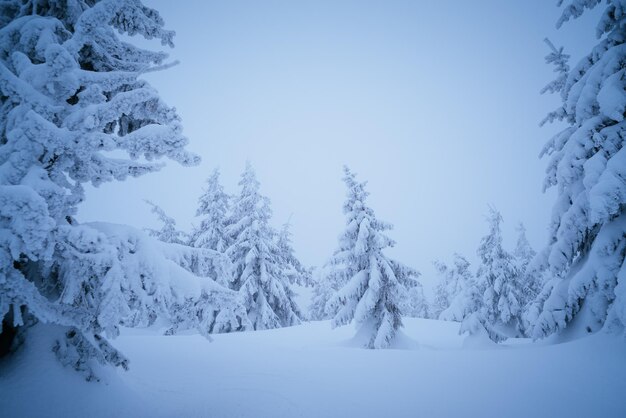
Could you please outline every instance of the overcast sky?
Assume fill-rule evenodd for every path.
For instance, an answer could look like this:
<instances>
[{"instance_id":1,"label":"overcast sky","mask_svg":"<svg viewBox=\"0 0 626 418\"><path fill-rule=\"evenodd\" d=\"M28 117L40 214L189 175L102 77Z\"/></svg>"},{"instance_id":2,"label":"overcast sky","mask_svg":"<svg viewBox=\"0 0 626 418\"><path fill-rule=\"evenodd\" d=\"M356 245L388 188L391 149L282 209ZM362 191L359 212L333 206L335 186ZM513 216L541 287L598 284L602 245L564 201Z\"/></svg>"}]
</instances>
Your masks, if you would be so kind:
<instances>
[{"instance_id":1,"label":"overcast sky","mask_svg":"<svg viewBox=\"0 0 626 418\"><path fill-rule=\"evenodd\" d=\"M379 217L396 225L390 235L398 242L390 254L422 271L425 285L433 283L432 259L448 260L453 252L460 252L474 262L476 247L487 229L484 218L490 204L502 211L506 244L513 246L517 222L525 222L531 243L537 248L545 243L553 195L541 193L546 161L537 159L543 145L559 126L538 128L538 122L559 103L556 97L541 96L538 91L553 78L552 68L543 63L548 50L542 39L547 36L578 60L595 43L594 30L597 11L556 31L559 9L546 0L422 1L143 1L160 12L169 28L178 32L170 58L181 62L173 69L145 76L180 113L190 148L204 159L199 167L183 168L171 162L160 173L90 189L78 215L82 221L101 220L143 227L156 224L142 198L152 199L178 220L181 228L189 230L204 181L215 167L220 167L227 192L238 193L237 181L247 159L255 166L264 194L271 198L276 227L291 217L296 252L306 264L321 265L332 252L345 222L340 208L346 194L341 180L343 163L369 181L370 203Z\"/></svg>"}]
</instances>

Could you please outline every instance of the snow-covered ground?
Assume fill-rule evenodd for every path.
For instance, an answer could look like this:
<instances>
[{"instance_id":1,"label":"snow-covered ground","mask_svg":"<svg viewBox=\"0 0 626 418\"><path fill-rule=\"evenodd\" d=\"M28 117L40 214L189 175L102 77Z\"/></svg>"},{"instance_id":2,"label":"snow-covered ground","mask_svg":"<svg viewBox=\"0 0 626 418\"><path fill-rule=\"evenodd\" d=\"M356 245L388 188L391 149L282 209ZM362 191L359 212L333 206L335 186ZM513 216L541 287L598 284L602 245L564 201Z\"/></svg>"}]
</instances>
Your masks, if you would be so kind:
<instances>
[{"instance_id":1,"label":"snow-covered ground","mask_svg":"<svg viewBox=\"0 0 626 418\"><path fill-rule=\"evenodd\" d=\"M404 331L395 349L371 350L359 348L351 326L331 330L329 322L313 322L294 327L265 331L216 335L211 343L199 335L163 336L152 330L126 330L113 343L131 359L130 372L108 371L101 383L86 383L80 375L60 365L49 348L56 328L37 326L29 343L10 364L0 365L5 372L0 378L0 416L7 417L391 417L626 417L626 343L620 338L601 334L562 344L533 344L520 340L500 345L485 345L480 348L464 348L464 339L457 335L458 323L406 318Z\"/></svg>"}]
</instances>

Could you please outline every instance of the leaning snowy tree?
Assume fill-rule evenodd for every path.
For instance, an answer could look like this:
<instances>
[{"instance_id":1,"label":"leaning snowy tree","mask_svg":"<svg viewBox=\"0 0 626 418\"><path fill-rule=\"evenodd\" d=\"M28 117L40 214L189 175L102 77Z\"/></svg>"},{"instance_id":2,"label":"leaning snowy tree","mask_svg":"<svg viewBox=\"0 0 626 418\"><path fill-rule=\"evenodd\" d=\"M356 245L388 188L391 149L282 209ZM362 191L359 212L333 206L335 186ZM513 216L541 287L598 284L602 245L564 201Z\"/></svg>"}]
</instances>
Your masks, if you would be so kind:
<instances>
[{"instance_id":1,"label":"leaning snowy tree","mask_svg":"<svg viewBox=\"0 0 626 418\"><path fill-rule=\"evenodd\" d=\"M333 277L346 278L346 282L328 302L328 309L336 314L331 323L334 328L354 321L361 331L367 334L368 341L365 345L369 348L386 348L391 344L398 330L402 325L402 308L407 305L408 289L414 285L420 273L387 257L383 252L387 248L394 246L395 242L383 233L391 229L391 225L377 219L373 210L364 204L369 192L365 190L366 182L357 182L355 174L344 166L344 181L347 187L347 199L343 207L346 218L346 228L339 239L339 249L335 252L330 264L335 267Z\"/></svg>"},{"instance_id":2,"label":"leaning snowy tree","mask_svg":"<svg viewBox=\"0 0 626 418\"><path fill-rule=\"evenodd\" d=\"M13 349L25 329L36 321L61 325L66 331L53 348L61 361L93 377L89 365L95 362L127 367L127 360L106 341L118 334L118 324L130 317L132 310L155 302L166 303L160 292L164 287L151 275L146 276L122 263L124 257L136 257L138 234L125 240L132 247L120 248L117 233L98 225L81 225L74 218L78 205L84 198L83 183L95 185L153 172L163 167L155 159L167 157L184 165L197 164L198 158L183 149L187 143L177 114L140 75L164 65L167 54L142 49L120 39L119 34L159 39L163 45L172 46L173 32L165 30L159 13L136 0L11 0L0 3L0 313L2 317L2 354Z\"/></svg>"},{"instance_id":3,"label":"leaning snowy tree","mask_svg":"<svg viewBox=\"0 0 626 418\"><path fill-rule=\"evenodd\" d=\"M268 225L271 214L269 199L259 193L260 184L251 165L247 163L239 184L241 188L240 194L233 203L232 214L227 230L232 243L226 251L233 264L233 271L231 287L238 291L247 312L249 320L255 330L277 328L300 324L301 314L294 300L294 294L288 285L286 272L287 266L275 241L276 232Z\"/></svg>"},{"instance_id":4,"label":"leaning snowy tree","mask_svg":"<svg viewBox=\"0 0 626 418\"><path fill-rule=\"evenodd\" d=\"M168 243L183 244L188 241L188 237L186 233L177 229L176 226L176 220L170 216L159 206L148 200L144 200L151 208L151 212L155 214L161 224L161 228L157 230L148 228L146 230L150 236L154 237L159 240Z\"/></svg>"},{"instance_id":5,"label":"leaning snowy tree","mask_svg":"<svg viewBox=\"0 0 626 418\"><path fill-rule=\"evenodd\" d=\"M626 5L623 0L607 0L596 31L599 41L589 54L570 70L563 49L553 48L546 61L555 64L559 77L543 90L560 94L563 105L549 115L544 122L563 121L568 125L547 143L541 155L550 156L544 188L557 186L557 200L553 209L546 263L553 277L546 285L539 297L540 311L531 335L537 339L561 331L573 323L577 333L588 333L604 328L623 334L626 323L626 151L626 90ZM557 27L599 5L600 0L575 0L568 3L557 23Z\"/></svg>"}]
</instances>

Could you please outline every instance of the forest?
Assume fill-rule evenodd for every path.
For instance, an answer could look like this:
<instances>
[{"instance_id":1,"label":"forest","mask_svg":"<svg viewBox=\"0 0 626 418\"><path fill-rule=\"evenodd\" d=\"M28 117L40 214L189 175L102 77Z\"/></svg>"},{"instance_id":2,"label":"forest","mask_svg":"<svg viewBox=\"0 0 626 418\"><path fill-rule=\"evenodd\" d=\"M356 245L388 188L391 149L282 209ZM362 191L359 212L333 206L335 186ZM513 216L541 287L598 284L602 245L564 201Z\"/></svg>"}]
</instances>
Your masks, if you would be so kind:
<instances>
[{"instance_id":1,"label":"forest","mask_svg":"<svg viewBox=\"0 0 626 418\"><path fill-rule=\"evenodd\" d=\"M312 117L311 91L298 102L279 105L216 59L194 79L177 76L176 50L199 57L225 39L197 36L193 44L179 44L167 16L190 22L190 32L205 24L204 7L223 14L238 46L227 51L234 59L250 50L259 62L236 71L259 75L265 66L291 74L300 83L330 84L324 96L346 111L339 120L361 110L357 95L347 106L320 63L317 82L285 57L271 59L294 35L297 53L319 53L331 69L351 59L334 52L359 48L341 38L320 42L342 12L364 21L384 21L385 31L418 25L393 14L415 8L429 21L431 6L390 2L223 3L183 2L178 5L139 0L1 0L0 13L0 416L11 417L454 417L626 417L626 150L626 0L561 0L541 7L535 15L558 14L555 28L577 34L567 45L547 37L529 37L523 43L537 42L552 76L520 106L553 106L539 123L544 136L517 145L538 157L546 172L538 174L523 155L458 151L476 167L463 173L447 138L412 137L410 145L392 140L381 115L380 130L354 144L339 131L331 149L321 138L318 152L307 138L284 150L262 135L228 147L224 138L187 136L187 123L194 133L208 131L203 122L178 111L172 97L210 114L212 100L232 101L242 109L222 121L225 131L249 122L244 99L257 93L274 118L259 124L298 124L291 111ZM445 163L459 187L436 175L417 177L402 157L390 162L372 143L381 144L410 159L422 151L438 165ZM517 129L506 103L487 104L458 92L456 99L470 113L494 105L501 113L483 115L481 133L501 123ZM515 20L495 3L484 31L497 40L502 25L489 20L496 15L528 34L537 29ZM480 184L505 179L504 192L483 201L479 190L462 191L465 176ZM463 43L456 35L446 38L457 17L435 21L440 30L429 43L443 55L452 53L437 42ZM532 199L522 208L518 180L546 193L549 208ZM368 38L359 53L375 47L390 52L401 47L365 24L380 45ZM257 50L252 39L284 17L267 50ZM432 190L470 198L450 209L429 194ZM216 85L241 82L242 91L226 100ZM481 178L480 163L499 159L499 172ZM487 81L514 103L514 87ZM443 111L426 92L410 99ZM460 56L455 71L477 77ZM451 103L445 124L462 124ZM354 63L346 84L367 70ZM362 81L357 89L374 92L380 86ZM328 222L305 218L310 213L329 214ZM516 74L512 79L527 91L534 87ZM415 50L418 63L437 59ZM397 106L391 103L372 93L377 106ZM388 79L385 89L409 89ZM423 200L441 214L419 210ZM454 212L467 230L445 217ZM299 30L316 34L303 43ZM137 182L144 178L157 178L149 187ZM253 14L259 21L241 33ZM463 10L459 2L437 7ZM592 46L577 56L582 41ZM204 95L205 88L213 89L216 99ZM515 173L516 159L527 169ZM304 216L291 209L308 206ZM444 156L427 155L431 146ZM535 62L519 72L533 72ZM537 173L544 184L530 182ZM410 46L408 31L400 38Z\"/></svg>"}]
</instances>

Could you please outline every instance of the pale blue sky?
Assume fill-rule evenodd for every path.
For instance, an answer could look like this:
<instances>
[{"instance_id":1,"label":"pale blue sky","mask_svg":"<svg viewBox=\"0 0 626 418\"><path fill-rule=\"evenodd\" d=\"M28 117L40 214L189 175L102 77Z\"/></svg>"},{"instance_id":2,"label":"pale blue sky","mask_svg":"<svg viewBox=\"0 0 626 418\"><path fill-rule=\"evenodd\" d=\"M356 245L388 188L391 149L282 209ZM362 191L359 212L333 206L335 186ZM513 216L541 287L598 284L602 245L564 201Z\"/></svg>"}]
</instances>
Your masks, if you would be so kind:
<instances>
[{"instance_id":1,"label":"pale blue sky","mask_svg":"<svg viewBox=\"0 0 626 418\"><path fill-rule=\"evenodd\" d=\"M548 50L542 39L547 36L578 59L594 44L595 12L557 31L554 27L560 10L545 0L505 1L183 1L151 0L144 3L160 11L168 28L178 32L171 55L181 65L146 77L181 114L191 149L203 157L200 167L182 168L171 162L160 173L88 190L88 198L79 211L79 219L112 221L141 227L155 225L143 198L157 202L188 229L196 209L196 201L206 177L219 165L227 191L236 193L238 177L248 159L254 164L264 192L272 200L275 226L285 222L291 214L296 251L305 263L320 265L332 252L344 223L341 207L345 192L341 180L343 164L347 164L369 181L370 203L380 217L396 225L391 234L398 244L391 254L422 271L427 285L433 280L432 260L459 252L474 260L476 246L486 230L484 219L489 203L502 211L507 244L514 244L516 223L525 222L530 241L536 248L544 244L553 195L541 192L546 161L538 159L539 151L557 127L538 128L538 123L558 102L556 97L540 96L538 91L553 78L552 69L543 63Z\"/></svg>"}]
</instances>

